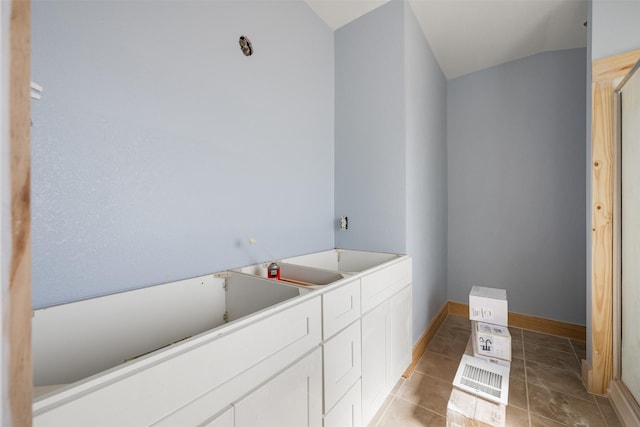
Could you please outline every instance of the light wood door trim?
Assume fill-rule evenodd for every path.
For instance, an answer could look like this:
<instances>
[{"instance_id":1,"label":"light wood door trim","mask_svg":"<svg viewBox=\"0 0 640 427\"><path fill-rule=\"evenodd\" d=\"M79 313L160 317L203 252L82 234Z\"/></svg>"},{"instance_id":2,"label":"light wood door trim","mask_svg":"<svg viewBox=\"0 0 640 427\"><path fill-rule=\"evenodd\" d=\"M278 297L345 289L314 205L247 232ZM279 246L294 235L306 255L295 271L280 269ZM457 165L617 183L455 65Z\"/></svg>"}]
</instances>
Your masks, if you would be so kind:
<instances>
[{"instance_id":1,"label":"light wood door trim","mask_svg":"<svg viewBox=\"0 0 640 427\"><path fill-rule=\"evenodd\" d=\"M592 66L592 124L591 207L592 229L591 257L592 261L591 280L591 365L583 369L583 380L589 392L597 394L605 394L612 378L613 364L613 226L615 208L614 203L615 131L614 92L619 80L625 77L640 58L640 49L622 54L593 61Z\"/></svg>"},{"instance_id":2,"label":"light wood door trim","mask_svg":"<svg viewBox=\"0 0 640 427\"><path fill-rule=\"evenodd\" d=\"M9 168L3 172L3 179L9 180L8 193L2 195L3 203L10 201L9 219L3 220L3 234L10 234L10 252L3 253L3 257L10 257L4 265L9 265L8 284L4 290L3 339L7 347L4 352L8 360L2 369L8 369L3 399L11 414L3 416L5 420L9 419L12 426L32 426L31 305L31 233L30 210L30 30L30 17L31 7L30 0L12 0L10 5L5 11L10 10L8 37L8 52L3 53L4 59L8 59L8 97L3 100L8 102L9 110L8 116L9 140L2 141L4 153L8 153L9 159L5 163Z\"/></svg>"}]
</instances>

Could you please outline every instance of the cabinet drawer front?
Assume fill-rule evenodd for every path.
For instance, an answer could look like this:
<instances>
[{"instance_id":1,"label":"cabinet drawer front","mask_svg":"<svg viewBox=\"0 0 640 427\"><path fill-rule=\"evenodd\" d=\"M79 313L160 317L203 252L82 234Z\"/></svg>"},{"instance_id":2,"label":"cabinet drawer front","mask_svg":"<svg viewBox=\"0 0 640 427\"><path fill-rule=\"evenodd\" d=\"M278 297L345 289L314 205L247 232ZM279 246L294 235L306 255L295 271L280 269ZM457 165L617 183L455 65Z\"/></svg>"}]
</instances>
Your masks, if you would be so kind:
<instances>
[{"instance_id":1,"label":"cabinet drawer front","mask_svg":"<svg viewBox=\"0 0 640 427\"><path fill-rule=\"evenodd\" d=\"M362 306L362 312L365 313L392 296L412 281L411 272L411 258L407 258L402 261L364 276L361 280Z\"/></svg>"},{"instance_id":2,"label":"cabinet drawer front","mask_svg":"<svg viewBox=\"0 0 640 427\"><path fill-rule=\"evenodd\" d=\"M354 282L322 295L323 311L323 339L327 339L360 317L360 280L355 280Z\"/></svg>"},{"instance_id":3,"label":"cabinet drawer front","mask_svg":"<svg viewBox=\"0 0 640 427\"><path fill-rule=\"evenodd\" d=\"M234 427L233 408L231 405L229 408L225 410L222 414L219 415L214 419L208 422L204 427Z\"/></svg>"},{"instance_id":4,"label":"cabinet drawer front","mask_svg":"<svg viewBox=\"0 0 640 427\"><path fill-rule=\"evenodd\" d=\"M324 427L362 427L361 400L361 381L359 380L325 417L324 420Z\"/></svg>"},{"instance_id":5,"label":"cabinet drawer front","mask_svg":"<svg viewBox=\"0 0 640 427\"><path fill-rule=\"evenodd\" d=\"M97 384L92 387L89 382L82 385L83 390L69 396L67 401L46 407L34 412L34 426L84 426L149 425L176 411L215 388L227 382L249 368L274 355L282 359L301 356L318 344L321 338L321 315L320 298L318 297L273 314L254 323L193 347L189 347L187 342L183 343L185 351L172 353L168 357L146 365L144 360L139 362L141 367L132 371L123 369L120 375L118 371L105 373L105 378L110 378L110 382L98 377L93 379ZM219 401L208 409L208 416L221 410L231 402Z\"/></svg>"},{"instance_id":6,"label":"cabinet drawer front","mask_svg":"<svg viewBox=\"0 0 640 427\"><path fill-rule=\"evenodd\" d=\"M361 344L360 321L357 321L335 336L323 345L324 357L324 403L325 413L327 413L361 376Z\"/></svg>"},{"instance_id":7,"label":"cabinet drawer front","mask_svg":"<svg viewBox=\"0 0 640 427\"><path fill-rule=\"evenodd\" d=\"M322 369L321 350L317 350L291 366L235 404L235 427L320 427L322 420Z\"/></svg>"}]
</instances>

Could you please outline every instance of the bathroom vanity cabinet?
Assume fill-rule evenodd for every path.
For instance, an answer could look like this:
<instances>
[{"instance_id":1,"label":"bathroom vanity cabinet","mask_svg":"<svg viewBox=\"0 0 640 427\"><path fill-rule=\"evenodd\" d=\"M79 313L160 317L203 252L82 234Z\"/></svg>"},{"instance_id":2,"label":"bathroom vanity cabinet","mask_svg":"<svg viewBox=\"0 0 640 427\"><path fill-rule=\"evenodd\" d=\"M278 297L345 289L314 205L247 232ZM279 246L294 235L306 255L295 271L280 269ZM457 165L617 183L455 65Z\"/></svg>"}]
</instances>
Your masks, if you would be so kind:
<instances>
[{"instance_id":1,"label":"bathroom vanity cabinet","mask_svg":"<svg viewBox=\"0 0 640 427\"><path fill-rule=\"evenodd\" d=\"M265 265L248 266L240 269L35 311L33 325L34 374L37 392L44 390L33 403L34 426L202 426L217 427L292 426L342 427L366 425L411 360L411 260L409 256L355 251L333 250L281 260L281 276L307 285L267 279Z\"/></svg>"}]
</instances>

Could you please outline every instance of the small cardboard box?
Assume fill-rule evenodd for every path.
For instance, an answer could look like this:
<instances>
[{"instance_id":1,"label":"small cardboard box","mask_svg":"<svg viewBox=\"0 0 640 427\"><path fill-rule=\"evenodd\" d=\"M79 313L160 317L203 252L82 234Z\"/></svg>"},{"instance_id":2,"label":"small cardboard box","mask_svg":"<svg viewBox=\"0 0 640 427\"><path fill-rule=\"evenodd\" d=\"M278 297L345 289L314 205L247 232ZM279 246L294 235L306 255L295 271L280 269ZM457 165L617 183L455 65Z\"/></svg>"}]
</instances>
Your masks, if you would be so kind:
<instances>
[{"instance_id":1,"label":"small cardboard box","mask_svg":"<svg viewBox=\"0 0 640 427\"><path fill-rule=\"evenodd\" d=\"M506 290L502 289L473 286L469 296L469 319L504 326L508 326L508 307Z\"/></svg>"},{"instance_id":2,"label":"small cardboard box","mask_svg":"<svg viewBox=\"0 0 640 427\"><path fill-rule=\"evenodd\" d=\"M511 337L508 327L476 321L472 321L472 335L474 355L511 361Z\"/></svg>"},{"instance_id":3,"label":"small cardboard box","mask_svg":"<svg viewBox=\"0 0 640 427\"><path fill-rule=\"evenodd\" d=\"M506 423L506 409L505 405L489 402L453 387L447 407L446 426L449 427L505 427Z\"/></svg>"},{"instance_id":4,"label":"small cardboard box","mask_svg":"<svg viewBox=\"0 0 640 427\"><path fill-rule=\"evenodd\" d=\"M485 361L509 368L510 368L511 361L496 358L479 354L474 354L473 343L473 334L469 338L464 354L478 358Z\"/></svg>"}]
</instances>

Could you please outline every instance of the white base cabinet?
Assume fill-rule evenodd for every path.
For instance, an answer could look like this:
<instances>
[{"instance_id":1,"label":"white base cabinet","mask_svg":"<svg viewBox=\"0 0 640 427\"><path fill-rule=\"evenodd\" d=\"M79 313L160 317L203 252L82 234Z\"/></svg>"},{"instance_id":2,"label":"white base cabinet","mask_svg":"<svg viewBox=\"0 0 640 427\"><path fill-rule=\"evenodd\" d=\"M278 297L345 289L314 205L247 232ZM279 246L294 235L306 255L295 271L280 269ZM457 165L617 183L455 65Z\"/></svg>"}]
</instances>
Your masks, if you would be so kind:
<instances>
[{"instance_id":1,"label":"white base cabinet","mask_svg":"<svg viewBox=\"0 0 640 427\"><path fill-rule=\"evenodd\" d=\"M361 395L361 382L359 379L357 382L342 398L331 410L324 418L324 427L359 427L363 426L362 419L362 409L361 404L362 400Z\"/></svg>"},{"instance_id":2,"label":"white base cabinet","mask_svg":"<svg viewBox=\"0 0 640 427\"><path fill-rule=\"evenodd\" d=\"M362 316L362 407L364 426L369 423L411 361L412 344L411 335L411 286L409 285Z\"/></svg>"},{"instance_id":3,"label":"white base cabinet","mask_svg":"<svg viewBox=\"0 0 640 427\"><path fill-rule=\"evenodd\" d=\"M37 397L33 402L34 427L112 426L297 427L359 427L367 425L411 360L411 258L403 255L341 250L333 250L284 260L281 272L296 272L296 280L314 283L312 287L300 287L260 277L262 269L247 268L91 300L63 307L39 310L35 317L34 347L43 358L38 364L42 385L61 384L59 389ZM116 351L104 366L134 356L130 361L108 368L86 364L86 371L95 374L79 381L72 379L85 373L82 369L76 373L71 362L60 368L71 356L93 362L106 348ZM58 336L75 335L80 330L76 345L59 344ZM83 346L87 336L94 336L100 345ZM190 337L163 348L164 335L173 340ZM122 323L109 322L115 306ZM197 324L176 323L186 317L197 317ZM55 359L46 359L54 345L60 352ZM177 315L171 311L173 301L181 301ZM118 339L122 324L126 325L126 339ZM138 357L147 347L160 349ZM140 348L129 348L144 339ZM139 305L147 308L142 317ZM138 323L137 318L145 318L147 323Z\"/></svg>"},{"instance_id":4,"label":"white base cabinet","mask_svg":"<svg viewBox=\"0 0 640 427\"><path fill-rule=\"evenodd\" d=\"M234 427L234 416L233 407L230 407L224 411L220 414L214 417L214 419L206 423L203 427Z\"/></svg>"},{"instance_id":5,"label":"white base cabinet","mask_svg":"<svg viewBox=\"0 0 640 427\"><path fill-rule=\"evenodd\" d=\"M322 427L322 356L319 348L311 354L307 356L235 404L235 427Z\"/></svg>"}]
</instances>

